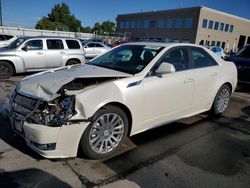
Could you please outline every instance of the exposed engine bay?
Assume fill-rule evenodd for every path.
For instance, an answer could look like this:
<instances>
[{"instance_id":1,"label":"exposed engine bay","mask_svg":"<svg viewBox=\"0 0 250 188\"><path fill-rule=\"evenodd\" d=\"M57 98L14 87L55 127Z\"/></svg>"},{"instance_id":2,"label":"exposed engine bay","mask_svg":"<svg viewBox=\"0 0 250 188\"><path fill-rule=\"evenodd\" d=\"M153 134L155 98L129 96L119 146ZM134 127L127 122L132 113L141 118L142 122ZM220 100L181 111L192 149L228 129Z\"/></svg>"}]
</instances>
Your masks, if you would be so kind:
<instances>
[{"instance_id":1,"label":"exposed engine bay","mask_svg":"<svg viewBox=\"0 0 250 188\"><path fill-rule=\"evenodd\" d=\"M64 85L57 93L57 97L53 100L48 102L49 101L40 100L25 96L15 91L13 94L12 99L11 105L12 110L12 114L14 118L22 122L27 121L28 123L41 124L55 127L60 126L64 124L70 124L69 119L76 113L75 106L75 95L68 95L66 91L72 91L81 90L94 85L99 84L106 81L113 80L119 78L109 77L103 78L78 78Z\"/></svg>"}]
</instances>

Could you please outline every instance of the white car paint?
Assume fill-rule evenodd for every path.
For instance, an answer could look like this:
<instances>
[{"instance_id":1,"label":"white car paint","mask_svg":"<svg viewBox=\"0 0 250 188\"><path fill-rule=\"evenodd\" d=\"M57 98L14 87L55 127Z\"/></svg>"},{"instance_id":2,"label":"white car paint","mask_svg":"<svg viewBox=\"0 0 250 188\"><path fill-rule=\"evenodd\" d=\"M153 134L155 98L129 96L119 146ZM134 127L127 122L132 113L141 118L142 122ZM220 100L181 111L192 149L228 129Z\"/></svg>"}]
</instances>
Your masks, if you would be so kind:
<instances>
[{"instance_id":1,"label":"white car paint","mask_svg":"<svg viewBox=\"0 0 250 188\"><path fill-rule=\"evenodd\" d=\"M113 103L122 105L128 109L132 117L131 124L131 130L128 136L131 136L152 128L206 111L210 110L217 92L222 85L226 83L230 85L232 92L235 90L237 83L237 71L235 65L230 62L226 62L222 59L216 56L213 52L202 47L190 44L141 43L132 43L121 45L144 45L158 48L159 46L164 48L150 62L142 71L133 75L117 71L90 65L71 66L66 68L57 69L44 72L23 79L17 87L16 90L10 101L11 124L13 129L15 129L15 113L13 116L13 103L15 103L15 94L19 93L26 96L44 101L51 101L55 99L59 96L58 91L61 87L73 80L80 78L113 78L104 82L90 85L79 90L65 90L65 94L71 96L75 96L75 107L76 113L70 119L72 122L77 121L77 123L64 124L58 127L52 127L39 124L30 123L24 120L22 130L25 134L25 139L30 147L43 156L49 158L55 158L72 157L76 156L81 137L89 124L89 119L102 107L108 104ZM149 72L163 55L170 50L177 47L194 47L204 49L218 64L214 66L187 70L158 76L150 76ZM34 142L39 144L56 143L56 149L47 151L40 149L33 144Z\"/></svg>"},{"instance_id":2,"label":"white car paint","mask_svg":"<svg viewBox=\"0 0 250 188\"><path fill-rule=\"evenodd\" d=\"M99 42L90 42L86 44L83 47L85 51L85 57L88 58L92 58L102 54L110 50L111 49L108 45L107 47L106 45Z\"/></svg>"}]
</instances>

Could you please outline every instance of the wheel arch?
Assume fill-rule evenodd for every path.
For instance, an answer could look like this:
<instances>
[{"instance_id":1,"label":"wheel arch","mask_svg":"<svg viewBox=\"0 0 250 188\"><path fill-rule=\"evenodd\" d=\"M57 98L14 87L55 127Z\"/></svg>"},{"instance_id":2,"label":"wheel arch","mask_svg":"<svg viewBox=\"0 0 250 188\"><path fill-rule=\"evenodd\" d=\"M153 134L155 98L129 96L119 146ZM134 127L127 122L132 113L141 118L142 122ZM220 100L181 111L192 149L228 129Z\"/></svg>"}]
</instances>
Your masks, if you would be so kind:
<instances>
[{"instance_id":1,"label":"wheel arch","mask_svg":"<svg viewBox=\"0 0 250 188\"><path fill-rule=\"evenodd\" d=\"M125 105L119 102L112 102L108 103L101 107L100 109L105 108L105 107L110 105L118 107L125 112L126 116L127 116L129 125L128 130L128 136L130 135L132 127L132 114L128 107Z\"/></svg>"},{"instance_id":2,"label":"wheel arch","mask_svg":"<svg viewBox=\"0 0 250 188\"><path fill-rule=\"evenodd\" d=\"M5 62L9 63L12 67L14 71L14 75L16 72L16 68L13 62L9 60L7 60L1 59L0 62Z\"/></svg>"},{"instance_id":3,"label":"wheel arch","mask_svg":"<svg viewBox=\"0 0 250 188\"><path fill-rule=\"evenodd\" d=\"M233 91L232 92L233 89L232 84L230 82L226 82L222 84L220 88L224 85L227 85L230 89L231 95Z\"/></svg>"},{"instance_id":4,"label":"wheel arch","mask_svg":"<svg viewBox=\"0 0 250 188\"><path fill-rule=\"evenodd\" d=\"M80 59L76 58L71 58L67 60L65 64L66 67L68 63L69 62L73 60L74 61L77 61L80 65L81 63Z\"/></svg>"}]
</instances>

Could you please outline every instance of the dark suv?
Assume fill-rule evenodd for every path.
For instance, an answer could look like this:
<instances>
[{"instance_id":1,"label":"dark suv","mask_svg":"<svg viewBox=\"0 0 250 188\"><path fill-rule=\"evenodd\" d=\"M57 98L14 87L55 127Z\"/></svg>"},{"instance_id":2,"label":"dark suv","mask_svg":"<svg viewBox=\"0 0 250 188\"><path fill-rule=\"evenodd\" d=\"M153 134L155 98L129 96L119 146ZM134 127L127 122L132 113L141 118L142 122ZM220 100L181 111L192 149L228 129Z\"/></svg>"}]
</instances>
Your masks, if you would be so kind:
<instances>
[{"instance_id":1,"label":"dark suv","mask_svg":"<svg viewBox=\"0 0 250 188\"><path fill-rule=\"evenodd\" d=\"M248 45L246 46L237 52L237 53L226 58L225 60L234 62L237 68L238 72L238 82L245 83L249 83L250 85L250 45Z\"/></svg>"}]
</instances>

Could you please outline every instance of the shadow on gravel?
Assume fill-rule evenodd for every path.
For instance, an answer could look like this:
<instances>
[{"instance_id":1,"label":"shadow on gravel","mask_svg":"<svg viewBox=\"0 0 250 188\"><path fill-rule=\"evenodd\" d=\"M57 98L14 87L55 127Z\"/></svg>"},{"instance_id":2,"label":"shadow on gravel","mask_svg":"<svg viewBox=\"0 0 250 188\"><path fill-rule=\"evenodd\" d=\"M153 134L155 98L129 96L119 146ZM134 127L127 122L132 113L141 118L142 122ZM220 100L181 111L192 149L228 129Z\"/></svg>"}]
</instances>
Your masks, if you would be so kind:
<instances>
[{"instance_id":1,"label":"shadow on gravel","mask_svg":"<svg viewBox=\"0 0 250 188\"><path fill-rule=\"evenodd\" d=\"M169 124L141 133L130 138L133 143L137 146L136 149L132 150L128 152L105 161L103 163L113 170L118 174L122 176L125 176L138 169L142 167L152 163L176 151L179 147L183 145L190 141L189 135L185 133L193 129L201 123L207 121L207 116L202 114L203 118L197 118L196 116L196 121L189 123L185 123L177 122ZM178 141L175 137L180 138Z\"/></svg>"},{"instance_id":2,"label":"shadow on gravel","mask_svg":"<svg viewBox=\"0 0 250 188\"><path fill-rule=\"evenodd\" d=\"M2 140L9 145L14 148L28 155L37 160L42 160L43 158L39 155L37 154L28 147L25 142L24 139L19 136L16 135L11 131L9 122L7 118L2 116L2 114L0 114L0 139Z\"/></svg>"},{"instance_id":3,"label":"shadow on gravel","mask_svg":"<svg viewBox=\"0 0 250 188\"><path fill-rule=\"evenodd\" d=\"M46 187L63 188L70 188L71 186L64 182L60 180L56 177L50 174L39 169L31 168L32 169L19 170L21 171L6 172L2 169L0 169L0 187L5 188L27 187L31 187L42 188Z\"/></svg>"},{"instance_id":4,"label":"shadow on gravel","mask_svg":"<svg viewBox=\"0 0 250 188\"><path fill-rule=\"evenodd\" d=\"M250 105L248 106L247 106L241 109L241 111L249 116L250 116Z\"/></svg>"},{"instance_id":5,"label":"shadow on gravel","mask_svg":"<svg viewBox=\"0 0 250 188\"><path fill-rule=\"evenodd\" d=\"M250 113L250 106L240 109L246 114L236 118L224 117L226 116L210 118L207 113L200 114L191 118L187 118L187 122L191 119L191 123L183 123L179 122L172 123L167 125L141 133L132 137L131 140L137 147L133 150L105 161L103 163L116 172L118 176L125 177L129 174L141 168L170 155L176 154L185 147L185 152L182 153L182 157L189 165L196 166L204 170L226 175L234 174L240 171L242 167L238 160L246 160L246 156L250 156L250 144L249 140L244 140L250 133L250 122L246 120ZM196 119L196 121L192 121L192 119Z\"/></svg>"}]
</instances>

